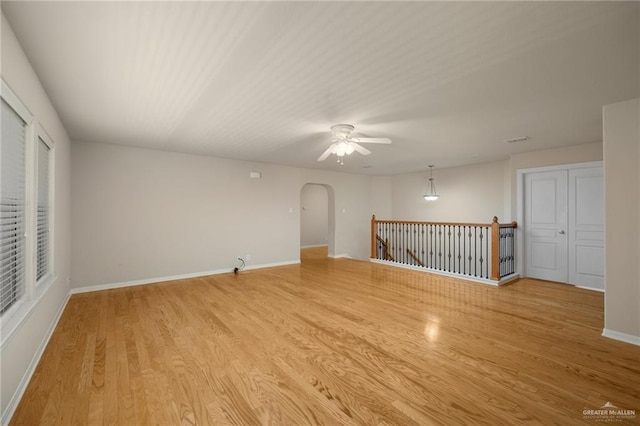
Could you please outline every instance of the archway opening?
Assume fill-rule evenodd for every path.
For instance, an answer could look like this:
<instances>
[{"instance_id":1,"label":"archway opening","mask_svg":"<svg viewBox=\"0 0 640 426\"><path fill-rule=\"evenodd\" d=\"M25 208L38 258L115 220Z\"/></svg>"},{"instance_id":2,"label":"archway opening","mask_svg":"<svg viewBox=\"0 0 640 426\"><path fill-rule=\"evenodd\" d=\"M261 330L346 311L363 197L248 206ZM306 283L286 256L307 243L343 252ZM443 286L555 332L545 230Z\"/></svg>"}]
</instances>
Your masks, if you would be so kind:
<instances>
[{"instance_id":1,"label":"archway opening","mask_svg":"<svg viewBox=\"0 0 640 426\"><path fill-rule=\"evenodd\" d=\"M335 198L333 189L330 185L314 183L307 183L301 188L300 225L300 238L301 260L313 258L325 258L334 254L335 250Z\"/></svg>"}]
</instances>

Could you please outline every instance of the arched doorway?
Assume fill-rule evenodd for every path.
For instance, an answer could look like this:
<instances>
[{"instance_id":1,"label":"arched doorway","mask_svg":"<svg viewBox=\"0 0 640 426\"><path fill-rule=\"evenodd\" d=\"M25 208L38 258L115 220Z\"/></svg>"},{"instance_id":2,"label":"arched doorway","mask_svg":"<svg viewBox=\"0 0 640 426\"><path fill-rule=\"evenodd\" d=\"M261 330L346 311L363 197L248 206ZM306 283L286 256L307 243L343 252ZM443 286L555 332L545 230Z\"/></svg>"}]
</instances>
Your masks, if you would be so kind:
<instances>
[{"instance_id":1,"label":"arched doorway","mask_svg":"<svg viewBox=\"0 0 640 426\"><path fill-rule=\"evenodd\" d=\"M329 256L333 256L335 251L335 197L333 188L329 185L314 183L307 183L301 188L300 207L300 245L301 249L307 249L314 248L316 252L322 252L323 248Z\"/></svg>"}]
</instances>

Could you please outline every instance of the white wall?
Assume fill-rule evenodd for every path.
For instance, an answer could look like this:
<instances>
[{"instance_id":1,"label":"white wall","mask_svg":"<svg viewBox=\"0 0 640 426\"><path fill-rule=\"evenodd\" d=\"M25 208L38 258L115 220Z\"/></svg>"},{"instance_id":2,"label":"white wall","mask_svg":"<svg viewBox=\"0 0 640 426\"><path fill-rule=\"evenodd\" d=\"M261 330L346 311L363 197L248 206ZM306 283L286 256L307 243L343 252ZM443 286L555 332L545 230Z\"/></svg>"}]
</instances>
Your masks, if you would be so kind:
<instances>
[{"instance_id":1,"label":"white wall","mask_svg":"<svg viewBox=\"0 0 640 426\"><path fill-rule=\"evenodd\" d=\"M625 101L603 107L604 127L605 201L606 239L605 328L604 335L630 341L640 344L640 163L640 99Z\"/></svg>"},{"instance_id":2,"label":"white wall","mask_svg":"<svg viewBox=\"0 0 640 426\"><path fill-rule=\"evenodd\" d=\"M54 164L55 182L55 203L53 207L54 227L53 267L56 278L46 292L40 296L30 313L20 324L14 333L9 336L3 336L3 344L0 350L0 366L2 377L0 384L0 408L3 423L14 408L18 397L23 390L38 357L68 294L68 279L70 275L70 173L70 148L69 139L58 116L4 16L2 14L1 35L1 73L2 77L55 142Z\"/></svg>"},{"instance_id":3,"label":"white wall","mask_svg":"<svg viewBox=\"0 0 640 426\"><path fill-rule=\"evenodd\" d=\"M493 216L498 216L501 222L510 222L510 218L503 220L505 200L504 198L505 172L508 166L508 161L499 161L468 166L442 169L434 169L433 174L435 184L440 198L436 201L425 201L423 197L427 188L428 171L394 176L392 180L392 215L394 220L466 222L491 223ZM378 219L387 219L382 216Z\"/></svg>"},{"instance_id":4,"label":"white wall","mask_svg":"<svg viewBox=\"0 0 640 426\"><path fill-rule=\"evenodd\" d=\"M72 224L72 287L76 288L166 277L234 268L237 256L251 255L248 266L273 264L299 261L301 188L308 182L331 185L335 193L335 255L347 254L355 258L366 259L369 251L370 177L165 152L105 144L74 142L72 148ZM249 179L249 173L254 170L262 173L262 179Z\"/></svg>"},{"instance_id":5,"label":"white wall","mask_svg":"<svg viewBox=\"0 0 640 426\"><path fill-rule=\"evenodd\" d=\"M393 196L393 176L373 176L371 179L371 194L372 210L378 219L391 219L393 216L392 202Z\"/></svg>"},{"instance_id":6,"label":"white wall","mask_svg":"<svg viewBox=\"0 0 640 426\"><path fill-rule=\"evenodd\" d=\"M301 191L301 241L300 243L302 247L309 246L328 245L329 217L329 202L327 189L324 186L316 184L305 184Z\"/></svg>"}]
</instances>

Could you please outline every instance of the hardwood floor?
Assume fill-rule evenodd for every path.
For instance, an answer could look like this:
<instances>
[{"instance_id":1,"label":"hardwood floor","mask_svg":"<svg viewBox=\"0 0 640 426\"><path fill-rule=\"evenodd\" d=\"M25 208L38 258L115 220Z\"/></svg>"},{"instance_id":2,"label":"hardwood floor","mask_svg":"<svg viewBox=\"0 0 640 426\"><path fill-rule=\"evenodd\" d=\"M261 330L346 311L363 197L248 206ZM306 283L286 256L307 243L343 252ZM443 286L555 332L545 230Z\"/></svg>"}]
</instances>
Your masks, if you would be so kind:
<instances>
[{"instance_id":1,"label":"hardwood floor","mask_svg":"<svg viewBox=\"0 0 640 426\"><path fill-rule=\"evenodd\" d=\"M636 410L636 417L623 422L640 422L640 348L600 336L603 326L603 295L551 282L524 280L498 288L402 269L346 259L328 259L320 249L306 249L302 264L127 288L73 295L10 424L20 425L55 424L236 424L240 425L271 424L285 425L328 424L404 425L419 424L595 424L595 419L583 416L583 410L597 409L609 402L622 409Z\"/></svg>"}]
</instances>

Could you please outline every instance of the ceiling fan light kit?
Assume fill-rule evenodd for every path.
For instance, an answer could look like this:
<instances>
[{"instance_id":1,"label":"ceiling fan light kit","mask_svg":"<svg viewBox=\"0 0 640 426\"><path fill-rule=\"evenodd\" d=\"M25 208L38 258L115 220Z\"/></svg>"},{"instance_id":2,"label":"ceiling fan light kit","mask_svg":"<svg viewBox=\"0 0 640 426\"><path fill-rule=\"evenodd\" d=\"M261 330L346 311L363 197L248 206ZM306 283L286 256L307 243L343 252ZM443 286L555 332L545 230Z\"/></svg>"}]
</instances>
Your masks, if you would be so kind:
<instances>
[{"instance_id":1,"label":"ceiling fan light kit","mask_svg":"<svg viewBox=\"0 0 640 426\"><path fill-rule=\"evenodd\" d=\"M427 201L434 201L439 199L439 195L437 193L436 188L433 177L433 169L434 165L429 165L430 171L430 177L428 178L427 191L425 195L423 195L423 198Z\"/></svg>"},{"instance_id":2,"label":"ceiling fan light kit","mask_svg":"<svg viewBox=\"0 0 640 426\"><path fill-rule=\"evenodd\" d=\"M316 161L325 161L331 154L336 155L338 164L344 165L344 156L351 155L354 151L364 155L368 155L372 152L361 146L360 143L390 144L391 140L387 138L366 138L353 136L354 126L349 124L337 124L331 127L331 131L333 135L332 144Z\"/></svg>"}]
</instances>

